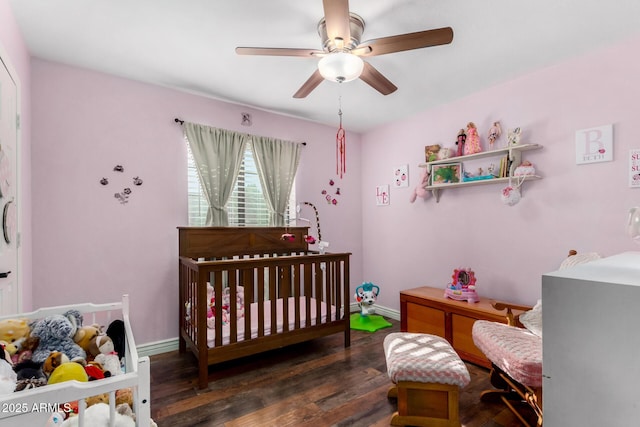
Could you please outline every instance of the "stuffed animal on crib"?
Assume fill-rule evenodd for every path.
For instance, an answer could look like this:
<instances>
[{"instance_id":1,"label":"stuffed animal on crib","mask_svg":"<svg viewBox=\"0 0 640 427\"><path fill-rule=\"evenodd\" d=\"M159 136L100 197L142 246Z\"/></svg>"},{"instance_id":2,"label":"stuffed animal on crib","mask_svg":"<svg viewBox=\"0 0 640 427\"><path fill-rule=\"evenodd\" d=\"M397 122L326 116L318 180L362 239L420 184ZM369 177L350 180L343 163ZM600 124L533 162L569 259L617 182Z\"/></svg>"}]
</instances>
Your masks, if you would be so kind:
<instances>
[{"instance_id":1,"label":"stuffed animal on crib","mask_svg":"<svg viewBox=\"0 0 640 427\"><path fill-rule=\"evenodd\" d=\"M92 360L100 354L109 354L116 353L113 342L109 336L104 334L101 334L96 336L90 341L88 349L88 353L87 357Z\"/></svg>"},{"instance_id":2,"label":"stuffed animal on crib","mask_svg":"<svg viewBox=\"0 0 640 427\"><path fill-rule=\"evenodd\" d=\"M40 341L32 356L32 360L39 363L44 362L52 351L59 351L63 353L72 361L86 361L86 353L73 339L77 329L66 316L58 314L46 317L36 322L32 328L31 335L39 338Z\"/></svg>"},{"instance_id":3,"label":"stuffed animal on crib","mask_svg":"<svg viewBox=\"0 0 640 427\"><path fill-rule=\"evenodd\" d=\"M82 326L78 328L74 336L74 342L77 344L87 352L89 351L89 347L92 340L101 333L100 325L94 324L95 325Z\"/></svg>"},{"instance_id":4,"label":"stuffed animal on crib","mask_svg":"<svg viewBox=\"0 0 640 427\"><path fill-rule=\"evenodd\" d=\"M9 353L3 348L5 347L0 347L0 395L3 395L13 393L16 387L17 381L17 375L13 368Z\"/></svg>"},{"instance_id":5,"label":"stuffed animal on crib","mask_svg":"<svg viewBox=\"0 0 640 427\"><path fill-rule=\"evenodd\" d=\"M207 300L209 303L207 309L207 327L211 329L215 329L215 304L216 300L214 288L210 283L207 283ZM224 291L223 293L223 298L222 321L222 326L229 324L228 312L228 308L224 308Z\"/></svg>"},{"instance_id":6,"label":"stuffed animal on crib","mask_svg":"<svg viewBox=\"0 0 640 427\"><path fill-rule=\"evenodd\" d=\"M236 317L239 319L244 317L244 286L236 286ZM223 308L226 309L230 316L230 312L231 302L230 304L231 296L231 289L228 287L223 290Z\"/></svg>"},{"instance_id":7,"label":"stuffed animal on crib","mask_svg":"<svg viewBox=\"0 0 640 427\"><path fill-rule=\"evenodd\" d=\"M101 402L92 405L85 410L84 421L84 425L95 427L106 427L112 425L116 427L135 427L136 423L131 417L116 412L114 415L114 424L110 424L110 408L108 404ZM72 416L63 422L60 426L67 427L74 427L79 425L79 421L78 416Z\"/></svg>"},{"instance_id":8,"label":"stuffed animal on crib","mask_svg":"<svg viewBox=\"0 0 640 427\"><path fill-rule=\"evenodd\" d=\"M42 369L48 380L48 384L55 384L67 381L75 380L81 382L88 382L89 378L82 364L70 361L68 357L63 353L53 350L44 362Z\"/></svg>"},{"instance_id":9,"label":"stuffed animal on crib","mask_svg":"<svg viewBox=\"0 0 640 427\"><path fill-rule=\"evenodd\" d=\"M380 288L376 285L369 282L366 282L356 288L355 294L355 298L360 308L360 313L362 316L366 316L370 314L374 314L375 310L373 306L377 300L377 296L379 295Z\"/></svg>"},{"instance_id":10,"label":"stuffed animal on crib","mask_svg":"<svg viewBox=\"0 0 640 427\"><path fill-rule=\"evenodd\" d=\"M30 336L31 329L25 319L5 319L0 321L0 341L6 342L8 345L7 349L12 356L21 350L22 343Z\"/></svg>"}]
</instances>

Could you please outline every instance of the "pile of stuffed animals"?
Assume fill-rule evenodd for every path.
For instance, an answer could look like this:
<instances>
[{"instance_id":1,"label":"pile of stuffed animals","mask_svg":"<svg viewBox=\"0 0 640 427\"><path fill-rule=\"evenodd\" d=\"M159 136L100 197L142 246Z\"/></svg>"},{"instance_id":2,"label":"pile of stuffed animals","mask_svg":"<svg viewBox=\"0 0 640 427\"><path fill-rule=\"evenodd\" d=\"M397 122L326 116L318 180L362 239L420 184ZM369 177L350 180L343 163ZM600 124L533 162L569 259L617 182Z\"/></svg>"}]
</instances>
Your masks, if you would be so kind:
<instances>
[{"instance_id":1,"label":"pile of stuffed animals","mask_svg":"<svg viewBox=\"0 0 640 427\"><path fill-rule=\"evenodd\" d=\"M120 320L113 320L105 332L99 324L83 325L83 315L76 310L69 310L63 315L54 315L30 322L24 319L6 319L0 321L0 395L71 380L85 382L123 374L121 355L124 356L124 323ZM118 408L118 412L129 415L133 420L133 397L131 389L123 389L116 393L116 403L126 405ZM108 402L108 394L87 398L87 406ZM77 408L77 401L64 405L71 410L62 417L69 418ZM67 425L68 418L62 425Z\"/></svg>"},{"instance_id":2,"label":"pile of stuffed animals","mask_svg":"<svg viewBox=\"0 0 640 427\"><path fill-rule=\"evenodd\" d=\"M214 288L210 283L207 283L207 299L209 302L207 314L207 324L208 328L213 329L215 328L215 306L216 298ZM223 288L222 297L222 325L226 325L229 324L229 318L231 306L231 296L230 287ZM244 286L236 286L236 317L239 319L244 317Z\"/></svg>"}]
</instances>

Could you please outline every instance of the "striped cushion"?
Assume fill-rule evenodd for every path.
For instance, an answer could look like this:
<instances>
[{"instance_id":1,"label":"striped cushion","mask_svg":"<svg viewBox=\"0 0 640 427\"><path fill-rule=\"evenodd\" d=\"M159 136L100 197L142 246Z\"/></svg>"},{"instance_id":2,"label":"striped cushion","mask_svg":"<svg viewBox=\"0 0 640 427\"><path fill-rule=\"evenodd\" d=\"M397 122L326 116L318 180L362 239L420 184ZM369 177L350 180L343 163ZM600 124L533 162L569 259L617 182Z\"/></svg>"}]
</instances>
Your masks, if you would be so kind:
<instances>
[{"instance_id":1,"label":"striped cushion","mask_svg":"<svg viewBox=\"0 0 640 427\"><path fill-rule=\"evenodd\" d=\"M385 337L384 348L389 378L395 383L399 381L410 381L426 383L436 383L456 385L464 388L470 381L470 375L465 365L457 354L445 339L437 336L418 333L391 333Z\"/></svg>"},{"instance_id":2,"label":"striped cushion","mask_svg":"<svg viewBox=\"0 0 640 427\"><path fill-rule=\"evenodd\" d=\"M484 353L487 358L517 382L530 387L540 387L542 383L542 339L526 329L514 327L492 321L478 320L473 324L472 335L475 345Z\"/></svg>"}]
</instances>

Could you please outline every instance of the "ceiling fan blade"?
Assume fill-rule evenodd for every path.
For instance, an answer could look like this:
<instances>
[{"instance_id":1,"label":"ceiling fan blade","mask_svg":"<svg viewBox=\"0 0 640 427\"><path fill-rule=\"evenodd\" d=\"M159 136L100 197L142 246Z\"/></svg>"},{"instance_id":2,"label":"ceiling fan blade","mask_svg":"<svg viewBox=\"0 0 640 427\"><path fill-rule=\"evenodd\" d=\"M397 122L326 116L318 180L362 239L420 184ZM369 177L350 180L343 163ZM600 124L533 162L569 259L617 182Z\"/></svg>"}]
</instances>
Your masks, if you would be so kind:
<instances>
[{"instance_id":1,"label":"ceiling fan blade","mask_svg":"<svg viewBox=\"0 0 640 427\"><path fill-rule=\"evenodd\" d=\"M387 95L396 91L398 88L385 77L376 69L372 65L365 61L364 64L364 68L362 73L359 78L384 95Z\"/></svg>"},{"instance_id":2,"label":"ceiling fan blade","mask_svg":"<svg viewBox=\"0 0 640 427\"><path fill-rule=\"evenodd\" d=\"M373 56L433 46L448 44L453 40L453 30L448 26L443 28L428 30L369 40L362 43L355 48L359 48L369 46L372 50L370 52L361 54L361 56Z\"/></svg>"},{"instance_id":3,"label":"ceiling fan blade","mask_svg":"<svg viewBox=\"0 0 640 427\"><path fill-rule=\"evenodd\" d=\"M284 56L305 57L312 58L316 55L325 53L323 51L315 49L280 48L271 48L249 47L236 47L236 53L240 55L255 55L278 56Z\"/></svg>"},{"instance_id":4,"label":"ceiling fan blade","mask_svg":"<svg viewBox=\"0 0 640 427\"><path fill-rule=\"evenodd\" d=\"M300 88L293 96L295 98L304 98L320 84L324 79L317 69L311 76Z\"/></svg>"},{"instance_id":5,"label":"ceiling fan blade","mask_svg":"<svg viewBox=\"0 0 640 427\"><path fill-rule=\"evenodd\" d=\"M327 34L330 40L340 39L345 42L349 41L351 37L350 30L349 3L348 0L323 0L323 4Z\"/></svg>"}]
</instances>

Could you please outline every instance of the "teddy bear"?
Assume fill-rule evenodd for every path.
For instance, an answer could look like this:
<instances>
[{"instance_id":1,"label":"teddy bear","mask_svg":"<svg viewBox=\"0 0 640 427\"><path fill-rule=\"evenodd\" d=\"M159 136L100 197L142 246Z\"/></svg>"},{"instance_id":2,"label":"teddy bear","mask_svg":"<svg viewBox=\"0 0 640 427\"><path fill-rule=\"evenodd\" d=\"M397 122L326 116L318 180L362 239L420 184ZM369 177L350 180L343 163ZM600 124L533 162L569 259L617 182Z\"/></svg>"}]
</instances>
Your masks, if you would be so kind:
<instances>
[{"instance_id":1,"label":"teddy bear","mask_svg":"<svg viewBox=\"0 0 640 427\"><path fill-rule=\"evenodd\" d=\"M57 314L43 318L35 323L31 331L32 336L38 337L40 341L32 356L32 360L39 363L44 362L52 351L59 351L63 353L72 361L85 361L86 357L86 352L77 344L73 340L76 330L70 320L64 315Z\"/></svg>"},{"instance_id":2,"label":"teddy bear","mask_svg":"<svg viewBox=\"0 0 640 427\"><path fill-rule=\"evenodd\" d=\"M410 196L410 202L413 203L416 201L417 197L425 198L426 199L430 193L424 187L428 185L429 183L430 174L427 168L421 168L420 180L419 183L412 192Z\"/></svg>"},{"instance_id":3,"label":"teddy bear","mask_svg":"<svg viewBox=\"0 0 640 427\"><path fill-rule=\"evenodd\" d=\"M84 351L88 353L92 340L101 333L101 329L99 325L94 324L92 325L82 326L78 328L75 334L73 339L75 343L79 345Z\"/></svg>"}]
</instances>

